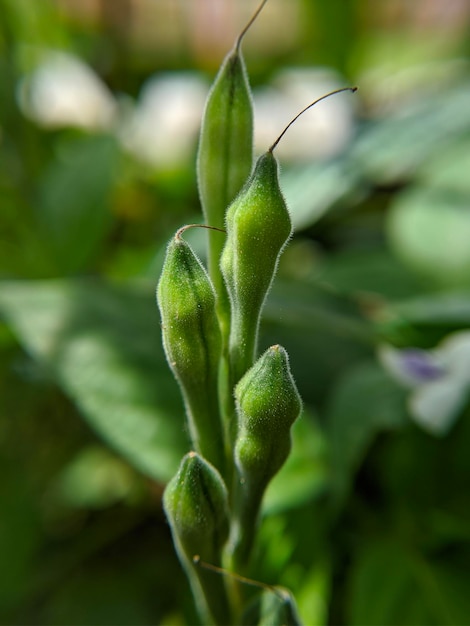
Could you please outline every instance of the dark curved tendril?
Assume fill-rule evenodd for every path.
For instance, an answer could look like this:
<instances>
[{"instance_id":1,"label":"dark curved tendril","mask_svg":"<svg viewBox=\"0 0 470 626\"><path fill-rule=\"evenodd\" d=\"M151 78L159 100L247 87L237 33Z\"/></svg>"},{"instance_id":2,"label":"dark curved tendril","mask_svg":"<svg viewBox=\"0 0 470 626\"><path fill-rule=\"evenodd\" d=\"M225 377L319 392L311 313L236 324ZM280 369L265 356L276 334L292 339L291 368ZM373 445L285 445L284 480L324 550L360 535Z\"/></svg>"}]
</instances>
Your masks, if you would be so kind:
<instances>
[{"instance_id":1,"label":"dark curved tendril","mask_svg":"<svg viewBox=\"0 0 470 626\"><path fill-rule=\"evenodd\" d=\"M241 32L237 38L235 45L235 49L237 53L239 53L240 47L243 39L246 33L254 22L263 8L267 1L268 0L263 0L255 12Z\"/></svg>"},{"instance_id":2,"label":"dark curved tendril","mask_svg":"<svg viewBox=\"0 0 470 626\"><path fill-rule=\"evenodd\" d=\"M272 153L275 148L284 135L291 126L302 114L315 105L321 101L331 96L342 92L349 91L353 92L357 91L357 87L347 87L345 88L338 89L324 95L311 103L307 106L295 116L285 128L276 140L271 146L268 151Z\"/></svg>"}]
</instances>

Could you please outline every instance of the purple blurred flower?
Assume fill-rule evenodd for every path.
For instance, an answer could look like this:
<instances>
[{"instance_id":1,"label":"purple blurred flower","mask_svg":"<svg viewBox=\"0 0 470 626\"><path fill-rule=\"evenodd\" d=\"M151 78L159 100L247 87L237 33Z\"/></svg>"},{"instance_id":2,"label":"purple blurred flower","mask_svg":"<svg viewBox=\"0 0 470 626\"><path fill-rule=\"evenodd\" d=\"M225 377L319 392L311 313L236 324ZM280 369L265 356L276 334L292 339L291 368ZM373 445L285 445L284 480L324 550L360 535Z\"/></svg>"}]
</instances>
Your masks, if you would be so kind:
<instances>
[{"instance_id":1,"label":"purple blurred flower","mask_svg":"<svg viewBox=\"0 0 470 626\"><path fill-rule=\"evenodd\" d=\"M383 366L396 381L411 389L408 405L412 419L431 434L442 435L448 431L468 401L470 394L470 331L461 331L448 336L434 349L428 351L413 347L401 349L388 345L380 346L378 356Z\"/></svg>"},{"instance_id":2,"label":"purple blurred flower","mask_svg":"<svg viewBox=\"0 0 470 626\"><path fill-rule=\"evenodd\" d=\"M423 383L435 380L446 374L445 370L436 360L436 358L426 351L414 348L408 348L401 351L399 356L404 372L416 381Z\"/></svg>"}]
</instances>

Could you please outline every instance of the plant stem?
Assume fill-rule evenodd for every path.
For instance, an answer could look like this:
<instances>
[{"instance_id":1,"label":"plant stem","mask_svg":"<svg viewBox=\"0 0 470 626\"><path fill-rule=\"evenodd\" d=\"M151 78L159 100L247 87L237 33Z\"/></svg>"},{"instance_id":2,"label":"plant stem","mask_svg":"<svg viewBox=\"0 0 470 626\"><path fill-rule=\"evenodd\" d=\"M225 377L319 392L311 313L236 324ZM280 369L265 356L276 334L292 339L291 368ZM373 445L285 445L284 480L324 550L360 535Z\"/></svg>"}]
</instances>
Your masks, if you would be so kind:
<instances>
[{"instance_id":1,"label":"plant stem","mask_svg":"<svg viewBox=\"0 0 470 626\"><path fill-rule=\"evenodd\" d=\"M235 309L233 317L231 321L231 328L229 346L230 355L231 377L232 389L236 385L249 368L253 365L258 337L259 319L255 320L239 311Z\"/></svg>"},{"instance_id":2,"label":"plant stem","mask_svg":"<svg viewBox=\"0 0 470 626\"><path fill-rule=\"evenodd\" d=\"M231 622L232 612L227 592L223 578L215 573L201 568L193 563L188 563L186 569L198 610L205 623L220 626L225 626Z\"/></svg>"},{"instance_id":3,"label":"plant stem","mask_svg":"<svg viewBox=\"0 0 470 626\"><path fill-rule=\"evenodd\" d=\"M261 503L264 490L264 486L259 483L255 485L248 481L242 482L238 475L234 482L233 489L234 493L233 510L229 543L229 551L231 568L238 573L245 574L247 570L255 537L258 524Z\"/></svg>"}]
</instances>

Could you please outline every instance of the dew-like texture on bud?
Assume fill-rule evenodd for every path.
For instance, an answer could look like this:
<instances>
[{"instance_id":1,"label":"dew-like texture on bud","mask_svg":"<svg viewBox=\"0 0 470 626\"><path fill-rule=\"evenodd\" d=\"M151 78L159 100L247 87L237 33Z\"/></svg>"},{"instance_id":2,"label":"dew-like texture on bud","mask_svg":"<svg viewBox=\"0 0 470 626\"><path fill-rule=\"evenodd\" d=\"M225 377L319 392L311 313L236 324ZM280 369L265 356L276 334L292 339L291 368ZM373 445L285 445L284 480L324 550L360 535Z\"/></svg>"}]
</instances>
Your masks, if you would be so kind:
<instances>
[{"instance_id":1,"label":"dew-like texture on bud","mask_svg":"<svg viewBox=\"0 0 470 626\"><path fill-rule=\"evenodd\" d=\"M238 383L235 392L239 423L235 451L236 464L243 480L247 482L266 485L280 468L288 456L291 446L290 428L301 412L301 400L289 367L287 351L280 346L271 346Z\"/></svg>"},{"instance_id":2,"label":"dew-like texture on bud","mask_svg":"<svg viewBox=\"0 0 470 626\"><path fill-rule=\"evenodd\" d=\"M187 411L190 434L195 448L223 472L224 454L223 432L218 405L218 373L221 345L221 338L215 308L215 298L214 291L206 271L188 244L177 235L169 244L162 272L157 289L157 298L161 316L163 343L168 362L181 387Z\"/></svg>"},{"instance_id":3,"label":"dew-like texture on bud","mask_svg":"<svg viewBox=\"0 0 470 626\"><path fill-rule=\"evenodd\" d=\"M270 151L259 158L252 176L245 187L227 211L226 223L227 237L221 260L221 268L230 298L231 306L231 329L230 344L235 383L253 363L256 345L259 322L262 307L276 271L279 257L292 232L292 225L285 201L279 186L277 161Z\"/></svg>"},{"instance_id":4,"label":"dew-like texture on bud","mask_svg":"<svg viewBox=\"0 0 470 626\"><path fill-rule=\"evenodd\" d=\"M171 528L174 543L182 564L188 575L199 610L206 623L225 624L229 613L228 601L222 578L195 565L193 560L196 555L206 562L220 566L222 548L227 539L229 526L228 495L224 482L216 469L195 452L190 452L183 458L176 476L168 484L163 495L163 506Z\"/></svg>"}]
</instances>

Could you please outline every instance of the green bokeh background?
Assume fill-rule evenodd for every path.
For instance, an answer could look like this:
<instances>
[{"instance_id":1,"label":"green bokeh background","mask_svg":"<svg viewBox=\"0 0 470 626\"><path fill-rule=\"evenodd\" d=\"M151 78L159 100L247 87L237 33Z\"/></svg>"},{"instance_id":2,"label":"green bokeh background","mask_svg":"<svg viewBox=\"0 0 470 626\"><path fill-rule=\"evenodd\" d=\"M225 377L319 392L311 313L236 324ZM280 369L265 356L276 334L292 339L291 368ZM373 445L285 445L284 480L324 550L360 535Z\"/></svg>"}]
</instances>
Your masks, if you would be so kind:
<instances>
[{"instance_id":1,"label":"green bokeh background","mask_svg":"<svg viewBox=\"0 0 470 626\"><path fill-rule=\"evenodd\" d=\"M0 0L0 624L136 625L197 623L188 587L175 556L161 506L162 491L188 446L181 400L163 356L154 292L168 238L183 224L201 220L195 173L197 126L187 121L192 102L181 112L180 136L173 134L152 158L132 145L132 115L143 101L143 86L170 77L186 78L206 90L227 50L257 4L250 0L87 0ZM270 584L282 584L293 590L306 624L469 624L469 396L453 414L442 404L442 429L436 434L416 424L409 403L409 391L394 381L376 356L380 343L431 350L450 334L470 328L470 7L465 0L381 0L270 0L243 44L254 91L276 87L280 72L292 68L316 69L340 85L359 84L356 96L344 96L351 127L338 148L307 158L282 157L281 179L296 227L265 310L260 349L277 342L287 347L306 412L294 429L294 453L269 490L253 576ZM88 68L103 99L97 105L82 84L79 94L58 78L44 100L35 80L55 52ZM203 256L205 234L191 233L187 238ZM163 120L156 113L147 128L149 145ZM62 118L59 93L68 98L73 115Z\"/></svg>"}]
</instances>

